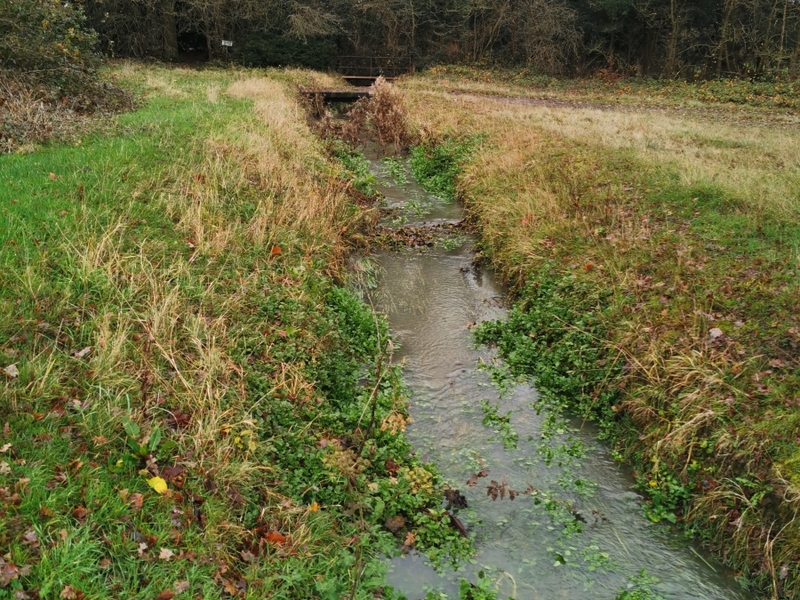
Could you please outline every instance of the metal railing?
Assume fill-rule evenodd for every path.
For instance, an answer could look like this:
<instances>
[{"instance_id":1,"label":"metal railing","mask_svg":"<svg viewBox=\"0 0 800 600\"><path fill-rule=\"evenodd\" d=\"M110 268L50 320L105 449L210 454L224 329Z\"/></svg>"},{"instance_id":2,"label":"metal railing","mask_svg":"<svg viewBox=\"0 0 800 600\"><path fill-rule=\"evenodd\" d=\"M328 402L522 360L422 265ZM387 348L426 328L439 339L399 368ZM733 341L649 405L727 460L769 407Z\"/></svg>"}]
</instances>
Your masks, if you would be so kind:
<instances>
[{"instance_id":1,"label":"metal railing","mask_svg":"<svg viewBox=\"0 0 800 600\"><path fill-rule=\"evenodd\" d=\"M411 59L399 57L374 57L352 56L343 56L338 59L336 70L340 73L346 76L371 78L379 76L390 77L396 77L410 72L412 66Z\"/></svg>"}]
</instances>

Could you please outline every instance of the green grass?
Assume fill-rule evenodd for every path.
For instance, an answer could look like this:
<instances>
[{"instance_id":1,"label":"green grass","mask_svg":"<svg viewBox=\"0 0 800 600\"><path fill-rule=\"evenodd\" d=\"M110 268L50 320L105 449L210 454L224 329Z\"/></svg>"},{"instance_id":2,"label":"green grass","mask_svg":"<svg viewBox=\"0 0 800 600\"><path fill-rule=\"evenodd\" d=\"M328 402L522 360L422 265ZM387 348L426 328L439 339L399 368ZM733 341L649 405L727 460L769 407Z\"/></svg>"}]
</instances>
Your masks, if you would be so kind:
<instances>
[{"instance_id":1,"label":"green grass","mask_svg":"<svg viewBox=\"0 0 800 600\"><path fill-rule=\"evenodd\" d=\"M341 173L299 119L287 85L252 72L194 72L122 65L112 73L148 98L139 111L119 117L115 128L70 147L53 145L30 154L0 156L0 368L18 367L19 377L2 375L0 398L0 546L4 552L0 599L24 591L34 597L153 598L170 590L177 597L372 598L382 585L383 555L396 552L408 532L417 534L418 546L442 562L470 553L469 542L455 534L440 506L442 494L435 471L415 458L404 438L405 392L397 370L388 366L386 325L350 292L334 284L345 242L339 233L360 219L360 211L338 192ZM406 523L395 538L382 524L399 515ZM161 477L169 489L159 494L154 477ZM262 97L277 104L260 114Z\"/></svg>"}]
</instances>

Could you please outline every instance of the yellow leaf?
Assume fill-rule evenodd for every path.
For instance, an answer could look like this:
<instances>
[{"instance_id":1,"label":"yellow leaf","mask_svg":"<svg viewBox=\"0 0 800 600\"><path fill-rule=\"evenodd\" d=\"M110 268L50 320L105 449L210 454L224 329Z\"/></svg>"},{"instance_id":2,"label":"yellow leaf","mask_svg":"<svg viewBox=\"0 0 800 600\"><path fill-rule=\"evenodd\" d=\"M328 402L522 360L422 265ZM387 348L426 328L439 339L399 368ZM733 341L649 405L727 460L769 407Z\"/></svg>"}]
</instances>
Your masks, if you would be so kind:
<instances>
[{"instance_id":1,"label":"yellow leaf","mask_svg":"<svg viewBox=\"0 0 800 600\"><path fill-rule=\"evenodd\" d=\"M315 501L313 501L309 508L309 512L315 512L319 511L320 508L318 503Z\"/></svg>"},{"instance_id":2,"label":"yellow leaf","mask_svg":"<svg viewBox=\"0 0 800 600\"><path fill-rule=\"evenodd\" d=\"M147 480L150 487L159 494L163 494L168 490L168 486L165 480L160 477L156 476Z\"/></svg>"}]
</instances>

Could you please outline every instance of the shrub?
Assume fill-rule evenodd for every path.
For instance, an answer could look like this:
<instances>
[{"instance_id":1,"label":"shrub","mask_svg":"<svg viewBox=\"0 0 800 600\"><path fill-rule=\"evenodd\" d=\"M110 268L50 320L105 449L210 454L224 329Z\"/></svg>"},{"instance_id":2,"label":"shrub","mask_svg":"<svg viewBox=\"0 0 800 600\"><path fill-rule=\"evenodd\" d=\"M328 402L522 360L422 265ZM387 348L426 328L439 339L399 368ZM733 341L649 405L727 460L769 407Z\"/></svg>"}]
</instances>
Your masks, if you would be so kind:
<instances>
[{"instance_id":1,"label":"shrub","mask_svg":"<svg viewBox=\"0 0 800 600\"><path fill-rule=\"evenodd\" d=\"M96 79L95 70L99 62L99 56L95 51L97 36L94 31L86 27L83 11L75 5L51 0L7 0L0 3L0 67L8 76L26 83L44 87L51 93L60 97L85 95L87 86L91 87Z\"/></svg>"},{"instance_id":2,"label":"shrub","mask_svg":"<svg viewBox=\"0 0 800 600\"><path fill-rule=\"evenodd\" d=\"M0 0L0 153L30 149L31 144L54 139L65 140L79 135L90 125L86 113L124 110L134 105L131 95L120 89L100 81L97 71L101 59L96 50L97 34L86 26L85 15L79 6L54 0Z\"/></svg>"}]
</instances>

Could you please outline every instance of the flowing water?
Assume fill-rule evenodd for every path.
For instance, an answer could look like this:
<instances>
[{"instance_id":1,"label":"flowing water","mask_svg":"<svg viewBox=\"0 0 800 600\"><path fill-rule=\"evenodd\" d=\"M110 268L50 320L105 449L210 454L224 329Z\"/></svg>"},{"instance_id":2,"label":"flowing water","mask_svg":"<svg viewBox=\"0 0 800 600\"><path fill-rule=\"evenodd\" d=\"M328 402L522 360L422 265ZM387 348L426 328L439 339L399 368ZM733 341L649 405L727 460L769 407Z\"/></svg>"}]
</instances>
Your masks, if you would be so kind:
<instances>
[{"instance_id":1,"label":"flowing water","mask_svg":"<svg viewBox=\"0 0 800 600\"><path fill-rule=\"evenodd\" d=\"M418 454L438 467L447 482L464 493L469 507L457 513L475 535L476 563L439 573L428 565L425 557L414 553L391 560L388 582L411 600L423 598L429 588L440 590L457 599L459 577L474 581L479 570L494 580L499 598L534 599L612 599L645 569L651 591L670 599L732 600L750 598L738 585L731 573L666 525L653 523L646 517L628 469L615 463L592 429L573 422L574 432L564 431L551 442L556 445L574 439L589 447L587 455L567 466L557 466L569 458L557 455L548 467L540 447L548 413L535 411L536 390L521 384L501 396L480 364L496 361L489 350L475 347L468 328L476 322L503 317L502 291L488 271L472 266L473 240L466 237L458 249L429 249L378 253L380 268L377 288L371 295L377 309L385 313L400 347L393 358L404 365L405 378L411 390L410 411L413 421L406 431ZM413 182L394 184L384 164L376 160L371 162L395 222L409 225L460 219L461 209L428 196ZM483 400L498 405L500 416L511 411L510 424L519 437L516 449L507 449L493 428L484 424ZM524 494L493 500L486 492L492 480ZM474 485L465 485L472 475L485 468L489 472Z\"/></svg>"}]
</instances>

